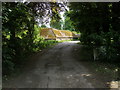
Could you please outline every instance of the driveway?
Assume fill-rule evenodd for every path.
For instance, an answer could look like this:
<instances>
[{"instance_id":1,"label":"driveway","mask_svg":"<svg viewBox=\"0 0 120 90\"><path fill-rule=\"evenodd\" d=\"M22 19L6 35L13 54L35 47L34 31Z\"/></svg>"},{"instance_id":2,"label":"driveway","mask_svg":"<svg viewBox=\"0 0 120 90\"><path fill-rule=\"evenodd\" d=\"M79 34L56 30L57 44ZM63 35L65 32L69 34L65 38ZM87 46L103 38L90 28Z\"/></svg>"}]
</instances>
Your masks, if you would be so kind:
<instances>
[{"instance_id":1,"label":"driveway","mask_svg":"<svg viewBox=\"0 0 120 90\"><path fill-rule=\"evenodd\" d=\"M86 66L81 62L75 58L74 52L76 52L76 50L80 49L81 46L78 44L76 44L80 41L71 41L67 42L59 43L58 44L47 50L43 53L36 56L38 57L33 60L32 61L30 65L26 66L25 71L20 74L19 76L12 78L6 82L3 82L3 88L106 88L106 86L103 82L99 80L99 76L94 75L89 69L90 69L89 66Z\"/></svg>"}]
</instances>

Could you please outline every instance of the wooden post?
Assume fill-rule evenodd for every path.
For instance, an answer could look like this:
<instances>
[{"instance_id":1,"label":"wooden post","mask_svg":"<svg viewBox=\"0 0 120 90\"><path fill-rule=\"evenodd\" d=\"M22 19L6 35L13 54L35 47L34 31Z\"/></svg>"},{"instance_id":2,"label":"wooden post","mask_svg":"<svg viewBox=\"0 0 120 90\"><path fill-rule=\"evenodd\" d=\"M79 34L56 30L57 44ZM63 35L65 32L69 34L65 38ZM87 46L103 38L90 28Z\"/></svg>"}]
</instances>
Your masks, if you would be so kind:
<instances>
[{"instance_id":1,"label":"wooden post","mask_svg":"<svg viewBox=\"0 0 120 90\"><path fill-rule=\"evenodd\" d=\"M96 61L98 57L99 52L99 48L98 47L94 47L93 49L93 53L94 61Z\"/></svg>"}]
</instances>

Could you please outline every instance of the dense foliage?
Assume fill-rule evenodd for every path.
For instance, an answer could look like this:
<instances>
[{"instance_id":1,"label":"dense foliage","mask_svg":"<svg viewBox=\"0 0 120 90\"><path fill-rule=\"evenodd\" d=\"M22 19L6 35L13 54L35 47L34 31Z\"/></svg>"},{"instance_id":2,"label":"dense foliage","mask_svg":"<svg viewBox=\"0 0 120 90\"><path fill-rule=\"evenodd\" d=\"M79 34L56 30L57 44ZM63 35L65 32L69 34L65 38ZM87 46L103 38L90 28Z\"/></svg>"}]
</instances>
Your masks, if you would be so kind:
<instances>
[{"instance_id":1,"label":"dense foliage","mask_svg":"<svg viewBox=\"0 0 120 90\"><path fill-rule=\"evenodd\" d=\"M2 54L3 64L3 75L9 74L14 71L14 70L17 66L21 65L22 62L26 61L22 58L25 58L32 53L40 50L54 43L56 43L56 41L46 41L39 35L40 29L40 28L44 27L47 27L44 25L50 22L51 27L58 29L61 29L61 24L63 24L63 21L59 20L61 19L60 13L62 10L65 11L65 4L67 3L60 3L46 2L22 3L18 2L14 3L5 3L4 1L2 8L2 46L3 50ZM119 13L120 7L120 3L79 3L81 2L73 3L73 2L68 5L70 9L67 14L66 12L65 15L65 19L63 27L63 29L72 30L76 30L80 32L81 34L80 40L82 44L88 45L91 47L96 47L101 50L100 51L99 56L98 56L100 60L112 62L119 62L120 58L120 11ZM39 22L43 25L40 27L38 25Z\"/></svg>"},{"instance_id":2,"label":"dense foliage","mask_svg":"<svg viewBox=\"0 0 120 90\"><path fill-rule=\"evenodd\" d=\"M3 38L2 46L3 50L2 55L3 62L2 60L3 68L3 75L5 75L9 74L15 70L15 68L21 65L21 63L25 62L26 57L34 52L39 51L44 48L54 43L56 43L56 41L46 41L41 37L40 36L40 26L39 28L37 24L38 24L37 20L40 19L39 23L47 23L47 20L44 20L45 17L54 18L59 18L58 14L57 12L61 9L57 9L60 7L59 3L46 2L36 3L28 3L12 2L10 3L8 2L4 3L6 2L2 3L2 40Z\"/></svg>"},{"instance_id":3,"label":"dense foliage","mask_svg":"<svg viewBox=\"0 0 120 90\"><path fill-rule=\"evenodd\" d=\"M65 18L63 28L64 30L68 30L75 31L75 29L73 23L73 22L68 15L69 11L67 12L66 12L64 16Z\"/></svg>"},{"instance_id":4,"label":"dense foliage","mask_svg":"<svg viewBox=\"0 0 120 90\"><path fill-rule=\"evenodd\" d=\"M76 30L80 31L81 32L81 36L80 40L82 44L88 45L92 47L99 47L100 49L100 55L99 59L102 60L111 62L111 61L115 62L120 60L120 11L119 13L120 7L120 3L116 2L117 3L95 3L93 2L85 3L77 2L73 3L73 2L69 4L70 10L69 14L68 15L74 23L73 24Z\"/></svg>"}]
</instances>

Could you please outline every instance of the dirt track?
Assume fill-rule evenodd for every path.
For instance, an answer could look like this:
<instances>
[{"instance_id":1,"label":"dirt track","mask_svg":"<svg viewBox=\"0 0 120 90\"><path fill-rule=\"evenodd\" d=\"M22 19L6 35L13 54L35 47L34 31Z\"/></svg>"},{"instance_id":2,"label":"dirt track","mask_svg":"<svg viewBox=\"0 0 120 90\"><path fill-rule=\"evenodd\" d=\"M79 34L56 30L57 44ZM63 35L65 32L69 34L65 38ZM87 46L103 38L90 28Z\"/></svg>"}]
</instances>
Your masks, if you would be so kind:
<instances>
[{"instance_id":1,"label":"dirt track","mask_svg":"<svg viewBox=\"0 0 120 90\"><path fill-rule=\"evenodd\" d=\"M74 52L81 47L79 46L81 45L75 44L78 42L74 41L68 41L70 42L66 42L60 43L56 45L52 48L47 50L48 51L44 53L39 55L37 58L37 60L34 60L34 62L30 68L28 66L25 72L21 73L22 74L17 77L12 79L11 80L4 83L3 84L3 88L104 88L106 87L102 81L96 80L100 77L96 77L92 72L91 73L88 67L84 65L75 58L74 57Z\"/></svg>"}]
</instances>

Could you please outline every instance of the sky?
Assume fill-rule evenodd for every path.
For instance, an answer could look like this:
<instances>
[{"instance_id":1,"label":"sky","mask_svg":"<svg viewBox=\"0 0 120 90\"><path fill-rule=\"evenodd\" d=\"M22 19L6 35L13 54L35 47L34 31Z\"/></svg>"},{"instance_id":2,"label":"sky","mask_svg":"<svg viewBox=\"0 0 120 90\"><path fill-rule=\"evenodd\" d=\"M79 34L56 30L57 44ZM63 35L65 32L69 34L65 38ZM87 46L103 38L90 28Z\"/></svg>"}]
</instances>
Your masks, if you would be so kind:
<instances>
[{"instance_id":1,"label":"sky","mask_svg":"<svg viewBox=\"0 0 120 90\"><path fill-rule=\"evenodd\" d=\"M63 21L63 25L62 23L61 28L62 30L63 26L65 19L64 15L65 11L64 9L63 11L59 12L59 13L61 17L61 21ZM48 20L48 23L44 24L46 27L51 28L50 24L51 18L47 16L45 18L44 16L43 22L46 20ZM36 20L38 21L38 25L41 26L42 25L40 21L40 19ZM66 6L64 7L68 10L70 9ZM60 3L62 3L61 1Z\"/></svg>"}]
</instances>

